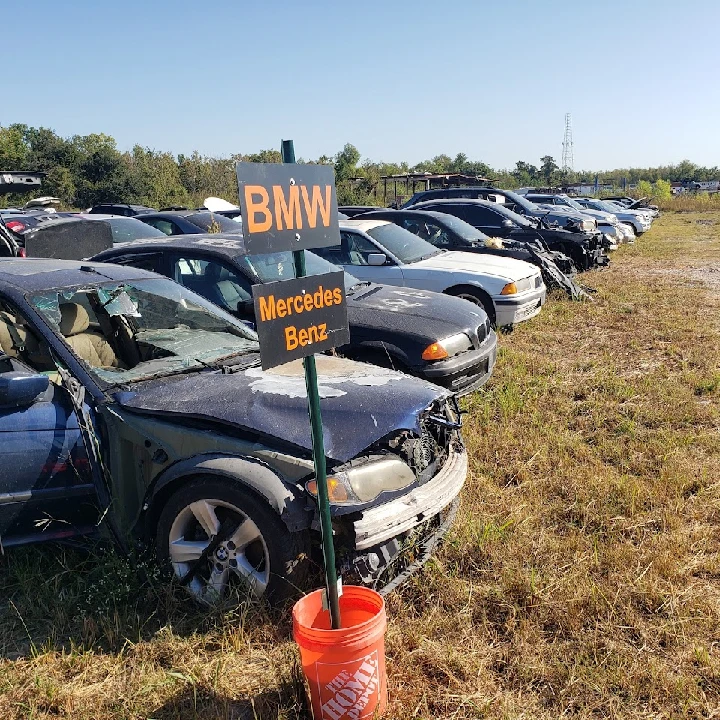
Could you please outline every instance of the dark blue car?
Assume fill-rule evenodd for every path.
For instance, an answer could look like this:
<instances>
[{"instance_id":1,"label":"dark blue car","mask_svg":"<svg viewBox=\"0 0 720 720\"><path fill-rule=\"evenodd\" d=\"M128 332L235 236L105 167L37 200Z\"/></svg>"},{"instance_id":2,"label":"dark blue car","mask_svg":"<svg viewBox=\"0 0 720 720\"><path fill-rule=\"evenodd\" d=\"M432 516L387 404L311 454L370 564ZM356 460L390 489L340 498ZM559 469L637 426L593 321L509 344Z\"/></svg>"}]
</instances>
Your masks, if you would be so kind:
<instances>
[{"instance_id":1,"label":"dark blue car","mask_svg":"<svg viewBox=\"0 0 720 720\"><path fill-rule=\"evenodd\" d=\"M263 372L255 334L236 318L171 280L136 268L97 263L33 259L0 259L0 540L5 547L105 531L122 544L146 540L196 599L213 603L235 585L257 596L280 599L304 583L309 560L319 545L313 466L304 376L299 362ZM328 356L317 357L339 571L349 581L390 589L416 568L449 526L466 473L467 459L459 433L459 414L453 396L434 385L389 370Z\"/></svg>"}]
</instances>

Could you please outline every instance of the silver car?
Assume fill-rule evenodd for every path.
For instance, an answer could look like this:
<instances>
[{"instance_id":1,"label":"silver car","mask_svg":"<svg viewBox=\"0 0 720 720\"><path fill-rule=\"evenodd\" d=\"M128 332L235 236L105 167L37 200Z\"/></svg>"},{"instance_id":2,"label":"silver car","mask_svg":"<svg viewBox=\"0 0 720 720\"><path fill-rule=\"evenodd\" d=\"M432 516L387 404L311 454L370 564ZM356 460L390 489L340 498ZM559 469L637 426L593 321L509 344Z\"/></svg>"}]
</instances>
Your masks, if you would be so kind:
<instances>
[{"instance_id":1,"label":"silver car","mask_svg":"<svg viewBox=\"0 0 720 720\"><path fill-rule=\"evenodd\" d=\"M617 206L609 201L605 201L593 198L578 197L573 199L582 207L589 209L610 212L617 216L619 222L630 226L636 235L640 235L648 230L652 224L652 220L645 214Z\"/></svg>"}]
</instances>

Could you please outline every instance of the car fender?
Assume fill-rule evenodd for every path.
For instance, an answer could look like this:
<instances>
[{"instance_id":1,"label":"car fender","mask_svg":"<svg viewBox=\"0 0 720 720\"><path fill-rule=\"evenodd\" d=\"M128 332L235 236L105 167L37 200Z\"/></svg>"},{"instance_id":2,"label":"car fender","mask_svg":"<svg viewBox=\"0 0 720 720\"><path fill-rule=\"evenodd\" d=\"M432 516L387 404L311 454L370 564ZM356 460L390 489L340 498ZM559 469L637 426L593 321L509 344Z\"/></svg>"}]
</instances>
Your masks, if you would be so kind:
<instances>
[{"instance_id":1,"label":"car fender","mask_svg":"<svg viewBox=\"0 0 720 720\"><path fill-rule=\"evenodd\" d=\"M162 472L148 489L143 507L146 531L152 531L153 520L158 517L165 502L180 486L183 482L199 475L211 475L235 481L263 499L276 511L291 533L310 528L313 513L308 511L307 497L302 489L285 482L266 464L255 458L216 454L205 454L179 461Z\"/></svg>"}]
</instances>

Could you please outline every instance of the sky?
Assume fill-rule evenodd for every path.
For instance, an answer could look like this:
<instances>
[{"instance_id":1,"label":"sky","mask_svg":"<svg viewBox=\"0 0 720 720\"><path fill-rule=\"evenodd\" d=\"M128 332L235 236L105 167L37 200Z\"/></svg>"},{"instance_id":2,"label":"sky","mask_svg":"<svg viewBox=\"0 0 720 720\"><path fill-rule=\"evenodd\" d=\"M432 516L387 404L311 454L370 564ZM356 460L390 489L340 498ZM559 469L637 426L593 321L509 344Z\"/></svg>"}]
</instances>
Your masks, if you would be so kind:
<instances>
[{"instance_id":1,"label":"sky","mask_svg":"<svg viewBox=\"0 0 720 720\"><path fill-rule=\"evenodd\" d=\"M294 139L297 156L309 159L335 154L348 142L356 146L365 160L415 163L442 153L452 156L462 152L495 168L512 168L519 159L536 165L543 154L561 158L565 113L572 113L575 170L657 166L688 159L703 166L720 165L720 1L714 0L596 0L587 3L562 0L371 0L349 3L338 0L192 0L127 0L118 4L99 0L3 2L3 24L12 42L3 64L0 127L15 123L48 127L65 136L105 133L114 137L122 151L136 144L158 150L219 156L278 148L282 139Z\"/></svg>"}]
</instances>

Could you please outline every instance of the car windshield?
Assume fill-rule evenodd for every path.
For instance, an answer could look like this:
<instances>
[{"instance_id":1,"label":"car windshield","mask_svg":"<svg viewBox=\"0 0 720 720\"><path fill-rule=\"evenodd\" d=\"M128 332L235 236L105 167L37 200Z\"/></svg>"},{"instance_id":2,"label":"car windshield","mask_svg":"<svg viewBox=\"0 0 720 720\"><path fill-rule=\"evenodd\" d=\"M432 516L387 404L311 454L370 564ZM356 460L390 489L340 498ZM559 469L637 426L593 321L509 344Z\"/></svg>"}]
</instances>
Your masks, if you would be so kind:
<instances>
[{"instance_id":1,"label":"car windshield","mask_svg":"<svg viewBox=\"0 0 720 720\"><path fill-rule=\"evenodd\" d=\"M562 197L561 200L564 206L572 208L582 213L584 209L578 202L571 198L567 197Z\"/></svg>"},{"instance_id":2,"label":"car windshield","mask_svg":"<svg viewBox=\"0 0 720 720\"><path fill-rule=\"evenodd\" d=\"M462 240L470 244L488 239L488 236L465 221L455 216L439 212L433 212L428 214L458 236Z\"/></svg>"},{"instance_id":3,"label":"car windshield","mask_svg":"<svg viewBox=\"0 0 720 720\"><path fill-rule=\"evenodd\" d=\"M110 225L113 239L113 243L121 243L130 242L136 240L157 237L167 237L163 232L134 218L128 217L117 217L102 220Z\"/></svg>"},{"instance_id":4,"label":"car windshield","mask_svg":"<svg viewBox=\"0 0 720 720\"><path fill-rule=\"evenodd\" d=\"M626 208L620 207L608 201L593 201L589 206L595 209L613 213L626 210Z\"/></svg>"},{"instance_id":5,"label":"car windshield","mask_svg":"<svg viewBox=\"0 0 720 720\"><path fill-rule=\"evenodd\" d=\"M401 263L408 264L437 255L440 251L429 243L397 225L388 222L365 231L391 254L395 256Z\"/></svg>"},{"instance_id":6,"label":"car windshield","mask_svg":"<svg viewBox=\"0 0 720 720\"><path fill-rule=\"evenodd\" d=\"M248 256L238 256L234 258L236 263L246 270L250 275L255 277L262 283L266 283L294 278L295 272L293 260L291 251ZM333 264L311 252L305 251L306 271L307 275L316 275L343 270L338 266ZM346 272L344 277L346 292L361 282L354 276Z\"/></svg>"},{"instance_id":7,"label":"car windshield","mask_svg":"<svg viewBox=\"0 0 720 720\"><path fill-rule=\"evenodd\" d=\"M534 228L536 225L525 217L514 212L505 207L501 204L496 204L492 203L492 208L498 212L506 218L511 220L519 226L527 228ZM536 206L539 212L542 213L547 212Z\"/></svg>"},{"instance_id":8,"label":"car windshield","mask_svg":"<svg viewBox=\"0 0 720 720\"><path fill-rule=\"evenodd\" d=\"M232 362L230 358L259 352L256 334L242 323L194 293L168 279L152 279L102 283L92 282L78 288L57 288L27 298L50 327L59 334L102 384L111 386L131 383L152 378L199 370L220 361Z\"/></svg>"},{"instance_id":9,"label":"car windshield","mask_svg":"<svg viewBox=\"0 0 720 720\"><path fill-rule=\"evenodd\" d=\"M506 202L510 201L522 207L532 213L542 210L537 205L526 198L511 191L503 191L503 194L506 198Z\"/></svg>"},{"instance_id":10,"label":"car windshield","mask_svg":"<svg viewBox=\"0 0 720 720\"><path fill-rule=\"evenodd\" d=\"M242 228L237 222L218 213L206 212L186 216L185 219L206 232L214 232L233 233L238 234L242 233Z\"/></svg>"}]
</instances>

